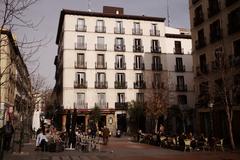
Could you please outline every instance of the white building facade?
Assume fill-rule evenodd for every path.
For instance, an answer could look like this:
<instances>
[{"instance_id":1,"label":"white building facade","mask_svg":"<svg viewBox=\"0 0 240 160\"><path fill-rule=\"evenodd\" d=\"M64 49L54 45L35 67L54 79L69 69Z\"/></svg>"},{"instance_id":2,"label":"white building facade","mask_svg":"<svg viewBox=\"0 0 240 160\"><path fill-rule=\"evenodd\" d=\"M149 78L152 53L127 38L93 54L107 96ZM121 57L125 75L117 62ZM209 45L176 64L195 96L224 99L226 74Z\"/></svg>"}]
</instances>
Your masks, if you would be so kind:
<instances>
[{"instance_id":1,"label":"white building facade","mask_svg":"<svg viewBox=\"0 0 240 160\"><path fill-rule=\"evenodd\" d=\"M69 110L77 109L78 113L77 123L80 124L88 125L89 112L96 106L100 107L102 114L102 126L105 125L113 132L118 128L126 131L126 117L128 102L134 101L143 102L148 98L145 96L160 84L155 83L163 74L167 78L164 84L170 87L169 106L178 105L180 100L184 106L194 107L193 84L192 60L191 51L191 37L189 32L186 33L179 29L170 28L165 26L164 18L127 15L123 15L123 8L105 7L104 13L89 12L66 10L62 10L60 17L56 43L58 46L58 54L55 59L56 71L57 100L59 105L63 106L64 110ZM65 124L66 115L63 115L63 127Z\"/></svg>"}]
</instances>

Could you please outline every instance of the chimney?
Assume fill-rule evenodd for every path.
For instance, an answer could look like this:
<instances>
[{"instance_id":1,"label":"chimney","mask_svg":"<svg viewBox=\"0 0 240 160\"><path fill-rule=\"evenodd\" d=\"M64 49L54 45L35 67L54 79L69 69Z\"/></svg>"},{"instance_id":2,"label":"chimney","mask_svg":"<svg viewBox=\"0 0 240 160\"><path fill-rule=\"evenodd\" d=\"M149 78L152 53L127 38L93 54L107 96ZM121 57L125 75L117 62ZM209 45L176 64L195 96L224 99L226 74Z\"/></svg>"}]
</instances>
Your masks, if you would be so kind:
<instances>
[{"instance_id":1,"label":"chimney","mask_svg":"<svg viewBox=\"0 0 240 160\"><path fill-rule=\"evenodd\" d=\"M124 8L116 7L108 6L104 6L103 9L103 13L106 14L121 15L125 14L124 13Z\"/></svg>"}]
</instances>

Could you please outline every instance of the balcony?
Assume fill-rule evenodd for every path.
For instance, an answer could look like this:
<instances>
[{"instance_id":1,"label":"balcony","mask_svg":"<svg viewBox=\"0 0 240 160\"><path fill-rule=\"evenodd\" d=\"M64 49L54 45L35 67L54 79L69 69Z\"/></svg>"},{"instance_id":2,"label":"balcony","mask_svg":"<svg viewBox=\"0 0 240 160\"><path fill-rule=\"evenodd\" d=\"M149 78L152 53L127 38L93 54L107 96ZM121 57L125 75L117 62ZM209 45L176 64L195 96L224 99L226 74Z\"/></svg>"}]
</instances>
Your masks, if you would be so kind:
<instances>
[{"instance_id":1,"label":"balcony","mask_svg":"<svg viewBox=\"0 0 240 160\"><path fill-rule=\"evenodd\" d=\"M225 0L225 4L227 7L240 0Z\"/></svg>"},{"instance_id":2,"label":"balcony","mask_svg":"<svg viewBox=\"0 0 240 160\"><path fill-rule=\"evenodd\" d=\"M144 52L144 47L140 45L133 45L133 52L140 52L140 53Z\"/></svg>"},{"instance_id":3,"label":"balcony","mask_svg":"<svg viewBox=\"0 0 240 160\"><path fill-rule=\"evenodd\" d=\"M155 47L151 46L151 53L161 53L161 47Z\"/></svg>"},{"instance_id":4,"label":"balcony","mask_svg":"<svg viewBox=\"0 0 240 160\"><path fill-rule=\"evenodd\" d=\"M187 85L183 84L181 85L177 84L176 87L176 91L185 92L187 91Z\"/></svg>"},{"instance_id":5,"label":"balcony","mask_svg":"<svg viewBox=\"0 0 240 160\"><path fill-rule=\"evenodd\" d=\"M193 24L194 22L194 26L197 26L204 22L204 17L202 16L198 16L200 17L194 17L193 22L194 20Z\"/></svg>"},{"instance_id":6,"label":"balcony","mask_svg":"<svg viewBox=\"0 0 240 160\"><path fill-rule=\"evenodd\" d=\"M124 62L120 63L116 63L115 61L115 69L118 70L125 70L126 68L126 63Z\"/></svg>"},{"instance_id":7,"label":"balcony","mask_svg":"<svg viewBox=\"0 0 240 160\"><path fill-rule=\"evenodd\" d=\"M132 30L132 34L135 35L142 35L143 34L143 30L141 29L133 28Z\"/></svg>"},{"instance_id":8,"label":"balcony","mask_svg":"<svg viewBox=\"0 0 240 160\"><path fill-rule=\"evenodd\" d=\"M101 82L97 81L95 81L95 88L98 89L107 89L108 87L108 82L106 81Z\"/></svg>"},{"instance_id":9,"label":"balcony","mask_svg":"<svg viewBox=\"0 0 240 160\"><path fill-rule=\"evenodd\" d=\"M145 68L145 67L144 63L134 63L133 66L134 70L144 70Z\"/></svg>"},{"instance_id":10,"label":"balcony","mask_svg":"<svg viewBox=\"0 0 240 160\"><path fill-rule=\"evenodd\" d=\"M83 63L85 62L75 62L75 69L87 69L87 62Z\"/></svg>"},{"instance_id":11,"label":"balcony","mask_svg":"<svg viewBox=\"0 0 240 160\"><path fill-rule=\"evenodd\" d=\"M160 64L152 63L152 70L155 71L162 71L162 64Z\"/></svg>"},{"instance_id":12,"label":"balcony","mask_svg":"<svg viewBox=\"0 0 240 160\"><path fill-rule=\"evenodd\" d=\"M75 27L75 31L82 32L86 32L87 30L87 26L85 25L76 25Z\"/></svg>"},{"instance_id":13,"label":"balcony","mask_svg":"<svg viewBox=\"0 0 240 160\"><path fill-rule=\"evenodd\" d=\"M184 54L184 49L182 48L177 48L179 47L173 49L175 50L173 51L175 55L176 54Z\"/></svg>"},{"instance_id":14,"label":"balcony","mask_svg":"<svg viewBox=\"0 0 240 160\"><path fill-rule=\"evenodd\" d=\"M157 82L153 81L155 82L152 82L152 88L155 89L159 89L164 88L164 83Z\"/></svg>"},{"instance_id":15,"label":"balcony","mask_svg":"<svg viewBox=\"0 0 240 160\"><path fill-rule=\"evenodd\" d=\"M204 65L196 67L197 76L203 75L204 74L208 74L209 71L208 66L207 64Z\"/></svg>"},{"instance_id":16,"label":"balcony","mask_svg":"<svg viewBox=\"0 0 240 160\"><path fill-rule=\"evenodd\" d=\"M150 32L150 36L160 36L160 30L155 30L151 29Z\"/></svg>"},{"instance_id":17,"label":"balcony","mask_svg":"<svg viewBox=\"0 0 240 160\"><path fill-rule=\"evenodd\" d=\"M175 72L185 72L185 65L175 65Z\"/></svg>"},{"instance_id":18,"label":"balcony","mask_svg":"<svg viewBox=\"0 0 240 160\"><path fill-rule=\"evenodd\" d=\"M210 43L213 43L218 41L222 39L223 37L223 31L221 28L219 31L211 32L210 33L209 37L210 35Z\"/></svg>"},{"instance_id":19,"label":"balcony","mask_svg":"<svg viewBox=\"0 0 240 160\"><path fill-rule=\"evenodd\" d=\"M108 103L106 102L99 102L95 103L95 106L99 107L101 109L108 109Z\"/></svg>"},{"instance_id":20,"label":"balcony","mask_svg":"<svg viewBox=\"0 0 240 160\"><path fill-rule=\"evenodd\" d=\"M127 82L124 81L124 82L115 81L114 86L115 84L115 89L127 89Z\"/></svg>"},{"instance_id":21,"label":"balcony","mask_svg":"<svg viewBox=\"0 0 240 160\"><path fill-rule=\"evenodd\" d=\"M80 109L88 109L88 103L83 103L85 102L79 103L75 102L74 104L74 108L82 110Z\"/></svg>"},{"instance_id":22,"label":"balcony","mask_svg":"<svg viewBox=\"0 0 240 160\"><path fill-rule=\"evenodd\" d=\"M107 63L103 63L97 62L95 64L95 69L107 69Z\"/></svg>"},{"instance_id":23,"label":"balcony","mask_svg":"<svg viewBox=\"0 0 240 160\"><path fill-rule=\"evenodd\" d=\"M121 44L115 44L114 47L114 51L125 52L125 45Z\"/></svg>"},{"instance_id":24,"label":"balcony","mask_svg":"<svg viewBox=\"0 0 240 160\"><path fill-rule=\"evenodd\" d=\"M128 110L128 103L126 102L116 102L115 105L115 110Z\"/></svg>"},{"instance_id":25,"label":"balcony","mask_svg":"<svg viewBox=\"0 0 240 160\"><path fill-rule=\"evenodd\" d=\"M134 89L145 89L146 87L146 83L143 81L136 81L138 82L134 82Z\"/></svg>"},{"instance_id":26,"label":"balcony","mask_svg":"<svg viewBox=\"0 0 240 160\"><path fill-rule=\"evenodd\" d=\"M211 7L208 8L208 18L210 18L220 12L220 1L217 0L216 3L212 4Z\"/></svg>"},{"instance_id":27,"label":"balcony","mask_svg":"<svg viewBox=\"0 0 240 160\"><path fill-rule=\"evenodd\" d=\"M107 49L107 44L95 44L95 50L98 51L106 51Z\"/></svg>"},{"instance_id":28,"label":"balcony","mask_svg":"<svg viewBox=\"0 0 240 160\"><path fill-rule=\"evenodd\" d=\"M87 81L80 82L76 81L74 83L74 88L79 89L86 89L87 87Z\"/></svg>"},{"instance_id":29,"label":"balcony","mask_svg":"<svg viewBox=\"0 0 240 160\"><path fill-rule=\"evenodd\" d=\"M117 34L124 34L125 32L125 28L121 28L115 27L114 29L114 33Z\"/></svg>"},{"instance_id":30,"label":"balcony","mask_svg":"<svg viewBox=\"0 0 240 160\"><path fill-rule=\"evenodd\" d=\"M75 43L75 49L78 50L86 50L87 48L87 44L85 43Z\"/></svg>"},{"instance_id":31,"label":"balcony","mask_svg":"<svg viewBox=\"0 0 240 160\"><path fill-rule=\"evenodd\" d=\"M95 26L95 32L98 33L106 33L106 27L104 26Z\"/></svg>"},{"instance_id":32,"label":"balcony","mask_svg":"<svg viewBox=\"0 0 240 160\"><path fill-rule=\"evenodd\" d=\"M205 37L202 39L196 40L195 43L195 47L196 49L200 49L206 46L206 38Z\"/></svg>"}]
</instances>

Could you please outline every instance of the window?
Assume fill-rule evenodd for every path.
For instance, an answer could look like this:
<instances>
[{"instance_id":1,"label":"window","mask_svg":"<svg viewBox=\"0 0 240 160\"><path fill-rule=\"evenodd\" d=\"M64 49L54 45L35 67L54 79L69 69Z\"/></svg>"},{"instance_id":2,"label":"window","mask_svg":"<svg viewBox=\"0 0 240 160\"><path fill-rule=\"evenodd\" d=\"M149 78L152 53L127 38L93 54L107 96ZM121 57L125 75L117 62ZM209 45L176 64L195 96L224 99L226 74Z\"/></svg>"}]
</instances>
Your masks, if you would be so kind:
<instances>
[{"instance_id":1,"label":"window","mask_svg":"<svg viewBox=\"0 0 240 160\"><path fill-rule=\"evenodd\" d=\"M76 83L79 84L84 84L85 82L85 73L83 72L77 72L76 75Z\"/></svg>"},{"instance_id":2,"label":"window","mask_svg":"<svg viewBox=\"0 0 240 160\"><path fill-rule=\"evenodd\" d=\"M76 49L86 49L85 38L84 36L78 35L77 38L77 42L75 46Z\"/></svg>"},{"instance_id":3,"label":"window","mask_svg":"<svg viewBox=\"0 0 240 160\"><path fill-rule=\"evenodd\" d=\"M158 89L162 87L161 84L162 86L161 79L161 74L159 73L154 73L154 75L153 79L154 77L153 82L153 88Z\"/></svg>"},{"instance_id":4,"label":"window","mask_svg":"<svg viewBox=\"0 0 240 160\"><path fill-rule=\"evenodd\" d=\"M185 84L184 80L184 76L177 76L177 84L180 86L184 86Z\"/></svg>"},{"instance_id":5,"label":"window","mask_svg":"<svg viewBox=\"0 0 240 160\"><path fill-rule=\"evenodd\" d=\"M159 41L157 40L152 40L151 45L151 52L158 52L156 53L160 52Z\"/></svg>"},{"instance_id":6,"label":"window","mask_svg":"<svg viewBox=\"0 0 240 160\"><path fill-rule=\"evenodd\" d=\"M143 52L143 48L141 39L134 39L134 40L133 44L134 43L133 47L133 51L136 52Z\"/></svg>"},{"instance_id":7,"label":"window","mask_svg":"<svg viewBox=\"0 0 240 160\"><path fill-rule=\"evenodd\" d=\"M104 38L105 37L102 37L98 36L97 39L96 50L99 50L104 51L108 48L107 47L104 41L105 41Z\"/></svg>"},{"instance_id":8,"label":"window","mask_svg":"<svg viewBox=\"0 0 240 160\"><path fill-rule=\"evenodd\" d=\"M152 24L151 26L150 35L153 36L159 36L160 34L159 30L157 28L157 24Z\"/></svg>"},{"instance_id":9,"label":"window","mask_svg":"<svg viewBox=\"0 0 240 160\"><path fill-rule=\"evenodd\" d=\"M174 53L177 54L183 54L181 45L181 41L175 41L174 44L175 42L175 46Z\"/></svg>"},{"instance_id":10,"label":"window","mask_svg":"<svg viewBox=\"0 0 240 160\"><path fill-rule=\"evenodd\" d=\"M85 20L81 18L78 18L77 20L76 31L79 31L86 32Z\"/></svg>"},{"instance_id":11,"label":"window","mask_svg":"<svg viewBox=\"0 0 240 160\"><path fill-rule=\"evenodd\" d=\"M183 65L183 61L181 57L176 57L176 62L175 71L178 72L184 72L185 70L185 66Z\"/></svg>"},{"instance_id":12,"label":"window","mask_svg":"<svg viewBox=\"0 0 240 160\"><path fill-rule=\"evenodd\" d=\"M118 69L125 69L126 67L125 63L125 59L123 55L117 55L116 58L115 68Z\"/></svg>"},{"instance_id":13,"label":"window","mask_svg":"<svg viewBox=\"0 0 240 160\"><path fill-rule=\"evenodd\" d=\"M116 38L115 41L115 46L114 47L115 51L125 51L124 39L122 38Z\"/></svg>"},{"instance_id":14,"label":"window","mask_svg":"<svg viewBox=\"0 0 240 160\"><path fill-rule=\"evenodd\" d=\"M199 59L200 57L200 71L203 73L207 73L208 69L207 67L206 56L207 55L204 54L200 55Z\"/></svg>"},{"instance_id":15,"label":"window","mask_svg":"<svg viewBox=\"0 0 240 160\"><path fill-rule=\"evenodd\" d=\"M136 82L142 83L144 81L143 74L144 73L136 73Z\"/></svg>"},{"instance_id":16,"label":"window","mask_svg":"<svg viewBox=\"0 0 240 160\"><path fill-rule=\"evenodd\" d=\"M95 31L101 33L105 33L106 31L105 24L104 26L104 21L102 20L97 20L96 22L96 26Z\"/></svg>"},{"instance_id":17,"label":"window","mask_svg":"<svg viewBox=\"0 0 240 160\"><path fill-rule=\"evenodd\" d=\"M96 81L99 82L105 82L106 81L106 77L105 73L97 73L96 76Z\"/></svg>"},{"instance_id":18,"label":"window","mask_svg":"<svg viewBox=\"0 0 240 160\"><path fill-rule=\"evenodd\" d=\"M97 65L104 65L105 59L103 54L98 54L97 57Z\"/></svg>"},{"instance_id":19,"label":"window","mask_svg":"<svg viewBox=\"0 0 240 160\"><path fill-rule=\"evenodd\" d=\"M208 0L209 7L208 10L208 16L209 18L218 13L220 10L219 0Z\"/></svg>"},{"instance_id":20,"label":"window","mask_svg":"<svg viewBox=\"0 0 240 160\"><path fill-rule=\"evenodd\" d=\"M117 102L120 103L125 103L125 94L123 93L117 93Z\"/></svg>"},{"instance_id":21,"label":"window","mask_svg":"<svg viewBox=\"0 0 240 160\"><path fill-rule=\"evenodd\" d=\"M236 57L240 57L240 39L239 39L233 42L233 48L234 56Z\"/></svg>"},{"instance_id":22,"label":"window","mask_svg":"<svg viewBox=\"0 0 240 160\"><path fill-rule=\"evenodd\" d=\"M187 103L187 96L185 95L178 95L178 104L182 105L186 105Z\"/></svg>"},{"instance_id":23,"label":"window","mask_svg":"<svg viewBox=\"0 0 240 160\"><path fill-rule=\"evenodd\" d=\"M135 56L135 60L134 69L143 69L143 57L141 56Z\"/></svg>"},{"instance_id":24,"label":"window","mask_svg":"<svg viewBox=\"0 0 240 160\"><path fill-rule=\"evenodd\" d=\"M114 33L120 34L124 34L125 33L125 29L123 27L123 22L121 21L117 21L116 24L116 26L114 30Z\"/></svg>"},{"instance_id":25,"label":"window","mask_svg":"<svg viewBox=\"0 0 240 160\"><path fill-rule=\"evenodd\" d=\"M139 103L144 103L144 93L137 93L136 96L136 101Z\"/></svg>"},{"instance_id":26,"label":"window","mask_svg":"<svg viewBox=\"0 0 240 160\"><path fill-rule=\"evenodd\" d=\"M199 84L199 91L200 95L208 95L208 82L203 82Z\"/></svg>"},{"instance_id":27,"label":"window","mask_svg":"<svg viewBox=\"0 0 240 160\"><path fill-rule=\"evenodd\" d=\"M85 106L85 93L77 93L77 107L79 106L82 107L80 106Z\"/></svg>"},{"instance_id":28,"label":"window","mask_svg":"<svg viewBox=\"0 0 240 160\"><path fill-rule=\"evenodd\" d=\"M194 25L195 26L199 25L200 24L204 21L204 16L201 4L200 6L198 6L195 10Z\"/></svg>"},{"instance_id":29,"label":"window","mask_svg":"<svg viewBox=\"0 0 240 160\"><path fill-rule=\"evenodd\" d=\"M198 40L195 42L196 48L197 49L203 48L206 44L204 33L204 30L202 29L198 31Z\"/></svg>"},{"instance_id":30,"label":"window","mask_svg":"<svg viewBox=\"0 0 240 160\"><path fill-rule=\"evenodd\" d=\"M162 68L160 56L153 56L152 59L152 70L162 70Z\"/></svg>"},{"instance_id":31,"label":"window","mask_svg":"<svg viewBox=\"0 0 240 160\"><path fill-rule=\"evenodd\" d=\"M230 34L235 33L240 31L240 7L236 9L231 12L230 13L228 16L228 33Z\"/></svg>"},{"instance_id":32,"label":"window","mask_svg":"<svg viewBox=\"0 0 240 160\"><path fill-rule=\"evenodd\" d=\"M79 53L77 55L77 64L83 65L85 61L84 55L85 54Z\"/></svg>"},{"instance_id":33,"label":"window","mask_svg":"<svg viewBox=\"0 0 240 160\"><path fill-rule=\"evenodd\" d=\"M104 105L106 105L106 97L105 93L99 93L97 94L98 98L98 105L100 105L100 107Z\"/></svg>"},{"instance_id":34,"label":"window","mask_svg":"<svg viewBox=\"0 0 240 160\"><path fill-rule=\"evenodd\" d=\"M123 73L117 73L116 76L116 81L120 83L126 82L125 81L125 74Z\"/></svg>"},{"instance_id":35,"label":"window","mask_svg":"<svg viewBox=\"0 0 240 160\"><path fill-rule=\"evenodd\" d=\"M134 22L133 27L134 27L133 30L133 34L136 35L142 35L142 29L140 29L140 23L138 22Z\"/></svg>"},{"instance_id":36,"label":"window","mask_svg":"<svg viewBox=\"0 0 240 160\"><path fill-rule=\"evenodd\" d=\"M222 34L220 26L220 20L216 20L218 21L214 21L211 25L210 23L210 42L212 42L212 43L217 41L221 39L222 38Z\"/></svg>"}]
</instances>

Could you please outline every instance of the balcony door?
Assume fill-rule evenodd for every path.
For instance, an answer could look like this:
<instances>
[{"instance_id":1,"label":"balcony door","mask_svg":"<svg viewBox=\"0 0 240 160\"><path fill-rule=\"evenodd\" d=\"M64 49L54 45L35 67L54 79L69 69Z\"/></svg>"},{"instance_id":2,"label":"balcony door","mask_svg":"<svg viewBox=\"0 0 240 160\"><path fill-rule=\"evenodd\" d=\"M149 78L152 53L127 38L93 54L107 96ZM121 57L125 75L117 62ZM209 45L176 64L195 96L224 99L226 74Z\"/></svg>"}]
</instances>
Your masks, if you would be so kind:
<instances>
[{"instance_id":1,"label":"balcony door","mask_svg":"<svg viewBox=\"0 0 240 160\"><path fill-rule=\"evenodd\" d=\"M104 59L104 54L98 54L97 57L97 65L104 66L105 58Z\"/></svg>"},{"instance_id":2,"label":"balcony door","mask_svg":"<svg viewBox=\"0 0 240 160\"><path fill-rule=\"evenodd\" d=\"M124 56L122 55L117 55L116 58L116 67L119 68L124 68L124 62L125 64Z\"/></svg>"},{"instance_id":3,"label":"balcony door","mask_svg":"<svg viewBox=\"0 0 240 160\"><path fill-rule=\"evenodd\" d=\"M123 22L121 21L117 21L116 24L117 32L118 30L121 34L123 31Z\"/></svg>"},{"instance_id":4,"label":"balcony door","mask_svg":"<svg viewBox=\"0 0 240 160\"><path fill-rule=\"evenodd\" d=\"M116 38L115 40L115 44L118 46L123 46L124 42L123 38Z\"/></svg>"},{"instance_id":5,"label":"balcony door","mask_svg":"<svg viewBox=\"0 0 240 160\"><path fill-rule=\"evenodd\" d=\"M136 73L136 82L139 83L143 83L144 79L143 77L143 73Z\"/></svg>"},{"instance_id":6,"label":"balcony door","mask_svg":"<svg viewBox=\"0 0 240 160\"><path fill-rule=\"evenodd\" d=\"M153 64L155 68L156 69L160 68L161 62L160 56L153 56Z\"/></svg>"},{"instance_id":7,"label":"balcony door","mask_svg":"<svg viewBox=\"0 0 240 160\"><path fill-rule=\"evenodd\" d=\"M143 61L143 60L142 56L135 56L135 68L137 69L141 69Z\"/></svg>"},{"instance_id":8,"label":"balcony door","mask_svg":"<svg viewBox=\"0 0 240 160\"><path fill-rule=\"evenodd\" d=\"M117 96L117 102L120 103L125 103L125 94L123 93L118 93Z\"/></svg>"},{"instance_id":9,"label":"balcony door","mask_svg":"<svg viewBox=\"0 0 240 160\"><path fill-rule=\"evenodd\" d=\"M98 98L98 104L101 106L99 107L106 105L106 97L105 93L99 93L97 94Z\"/></svg>"},{"instance_id":10,"label":"balcony door","mask_svg":"<svg viewBox=\"0 0 240 160\"><path fill-rule=\"evenodd\" d=\"M106 77L105 73L97 73L96 76L96 81L102 83L106 81Z\"/></svg>"},{"instance_id":11,"label":"balcony door","mask_svg":"<svg viewBox=\"0 0 240 160\"><path fill-rule=\"evenodd\" d=\"M153 35L156 35L157 33L157 24L152 24L151 27Z\"/></svg>"},{"instance_id":12,"label":"balcony door","mask_svg":"<svg viewBox=\"0 0 240 160\"><path fill-rule=\"evenodd\" d=\"M83 30L85 25L85 20L80 18L79 18L77 20L77 29L79 30Z\"/></svg>"},{"instance_id":13,"label":"balcony door","mask_svg":"<svg viewBox=\"0 0 240 160\"><path fill-rule=\"evenodd\" d=\"M84 43L84 36L77 36L77 44L82 46Z\"/></svg>"},{"instance_id":14,"label":"balcony door","mask_svg":"<svg viewBox=\"0 0 240 160\"><path fill-rule=\"evenodd\" d=\"M77 64L79 65L83 65L85 61L85 59L84 54L78 53L77 56Z\"/></svg>"},{"instance_id":15,"label":"balcony door","mask_svg":"<svg viewBox=\"0 0 240 160\"><path fill-rule=\"evenodd\" d=\"M77 72L76 75L76 83L79 84L84 84L85 80L85 73L83 72Z\"/></svg>"},{"instance_id":16,"label":"balcony door","mask_svg":"<svg viewBox=\"0 0 240 160\"><path fill-rule=\"evenodd\" d=\"M181 87L179 88L183 88L185 84L184 80L184 76L177 76L177 85Z\"/></svg>"},{"instance_id":17,"label":"balcony door","mask_svg":"<svg viewBox=\"0 0 240 160\"><path fill-rule=\"evenodd\" d=\"M117 73L116 76L116 81L120 83L124 83L125 81L125 74L123 73Z\"/></svg>"},{"instance_id":18,"label":"balcony door","mask_svg":"<svg viewBox=\"0 0 240 160\"><path fill-rule=\"evenodd\" d=\"M155 51L157 51L159 47L159 41L157 40L152 40L152 49Z\"/></svg>"},{"instance_id":19,"label":"balcony door","mask_svg":"<svg viewBox=\"0 0 240 160\"><path fill-rule=\"evenodd\" d=\"M77 93L77 106L84 106L85 104L85 93Z\"/></svg>"},{"instance_id":20,"label":"balcony door","mask_svg":"<svg viewBox=\"0 0 240 160\"><path fill-rule=\"evenodd\" d=\"M178 57L176 59L176 65L177 69L181 69L183 65L183 63L182 58Z\"/></svg>"}]
</instances>

